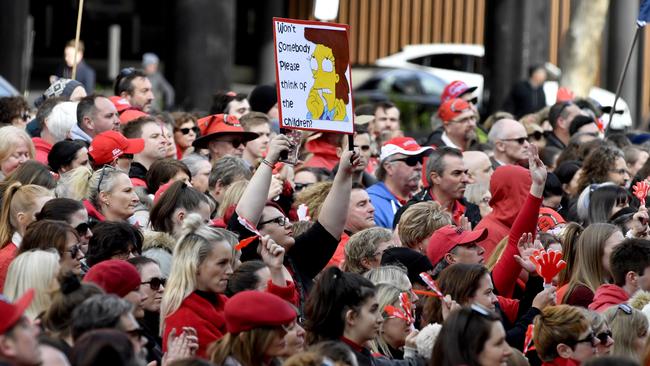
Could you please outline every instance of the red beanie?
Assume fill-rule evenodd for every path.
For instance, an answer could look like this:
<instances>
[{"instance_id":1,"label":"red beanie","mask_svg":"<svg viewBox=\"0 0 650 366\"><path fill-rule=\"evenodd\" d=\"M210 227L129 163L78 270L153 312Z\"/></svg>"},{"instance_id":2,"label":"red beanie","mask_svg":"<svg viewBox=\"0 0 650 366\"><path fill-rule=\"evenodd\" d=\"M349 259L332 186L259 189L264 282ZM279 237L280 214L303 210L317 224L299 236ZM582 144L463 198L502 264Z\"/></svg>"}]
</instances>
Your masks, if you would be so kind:
<instances>
[{"instance_id":1,"label":"red beanie","mask_svg":"<svg viewBox=\"0 0 650 366\"><path fill-rule=\"evenodd\" d=\"M224 310L225 314L227 331L233 334L261 327L278 326L287 325L296 319L297 315L296 311L288 302L273 294L259 291L249 291L240 292L236 294L227 301ZM262 311L260 307L264 307Z\"/></svg>"},{"instance_id":2,"label":"red beanie","mask_svg":"<svg viewBox=\"0 0 650 366\"><path fill-rule=\"evenodd\" d=\"M135 266L123 260L110 259L99 263L90 268L82 281L96 284L108 294L114 294L120 297L124 297L132 291L137 290L141 282L140 276Z\"/></svg>"}]
</instances>

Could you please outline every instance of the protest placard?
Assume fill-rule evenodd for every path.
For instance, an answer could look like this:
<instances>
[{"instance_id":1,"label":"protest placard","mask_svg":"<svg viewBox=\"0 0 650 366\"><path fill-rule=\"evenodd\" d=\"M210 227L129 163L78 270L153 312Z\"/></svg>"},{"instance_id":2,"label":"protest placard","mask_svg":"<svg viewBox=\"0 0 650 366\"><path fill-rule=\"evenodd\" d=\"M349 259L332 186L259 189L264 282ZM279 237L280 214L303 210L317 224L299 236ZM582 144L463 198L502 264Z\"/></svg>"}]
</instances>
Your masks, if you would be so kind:
<instances>
[{"instance_id":1,"label":"protest placard","mask_svg":"<svg viewBox=\"0 0 650 366\"><path fill-rule=\"evenodd\" d=\"M274 32L276 79L278 94L280 128L327 131L351 134L353 130L353 106L348 36L349 26L341 24L274 18Z\"/></svg>"}]
</instances>

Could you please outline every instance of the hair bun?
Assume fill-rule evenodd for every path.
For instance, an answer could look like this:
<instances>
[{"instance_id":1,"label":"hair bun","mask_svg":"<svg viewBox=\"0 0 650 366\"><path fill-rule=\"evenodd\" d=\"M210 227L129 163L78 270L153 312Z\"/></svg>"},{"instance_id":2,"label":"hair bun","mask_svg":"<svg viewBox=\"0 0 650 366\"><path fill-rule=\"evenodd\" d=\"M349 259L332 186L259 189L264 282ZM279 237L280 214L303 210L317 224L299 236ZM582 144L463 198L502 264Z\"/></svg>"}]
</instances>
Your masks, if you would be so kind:
<instances>
[{"instance_id":1,"label":"hair bun","mask_svg":"<svg viewBox=\"0 0 650 366\"><path fill-rule=\"evenodd\" d=\"M61 291L65 296L75 291L81 287L81 282L77 276L72 272L68 272L62 275L60 279L60 287Z\"/></svg>"},{"instance_id":2,"label":"hair bun","mask_svg":"<svg viewBox=\"0 0 650 366\"><path fill-rule=\"evenodd\" d=\"M199 229L204 223L203 218L199 214L195 213L190 213L192 214L187 215L183 221L183 228L182 230L185 235L192 233Z\"/></svg>"}]
</instances>

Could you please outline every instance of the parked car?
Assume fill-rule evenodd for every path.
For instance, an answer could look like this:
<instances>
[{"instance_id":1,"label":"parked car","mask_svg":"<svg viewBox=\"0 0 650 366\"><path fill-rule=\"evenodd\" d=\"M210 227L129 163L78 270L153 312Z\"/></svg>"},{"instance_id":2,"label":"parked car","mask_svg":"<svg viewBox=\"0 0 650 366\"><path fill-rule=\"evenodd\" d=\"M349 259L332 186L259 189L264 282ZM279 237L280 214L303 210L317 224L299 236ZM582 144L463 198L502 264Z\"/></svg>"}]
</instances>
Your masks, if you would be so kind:
<instances>
[{"instance_id":1,"label":"parked car","mask_svg":"<svg viewBox=\"0 0 650 366\"><path fill-rule=\"evenodd\" d=\"M423 71L444 80L446 84L454 80L462 80L471 86L477 86L475 94L479 99L479 105L484 97L484 79L482 74L483 58L485 54L484 47L480 45L462 44L419 44L406 46L399 52L376 60L377 66ZM623 112L614 115L612 128L619 129L632 126L632 120L628 105L623 99L619 98L615 110ZM602 88L592 87L589 93L589 97L595 100L602 106L612 106L616 94ZM547 81L544 86L544 90L546 97L546 104L551 105L555 103L558 86L557 81ZM601 117L606 124L609 120L609 115ZM557 68L553 66L554 74Z\"/></svg>"},{"instance_id":2,"label":"parked car","mask_svg":"<svg viewBox=\"0 0 650 366\"><path fill-rule=\"evenodd\" d=\"M359 85L355 87L354 95L355 99L364 102L375 102L385 100L390 100L397 103L411 103L423 106L424 109L431 111L436 110L440 103L440 97L446 84L444 80L434 75L421 71L416 70L394 69L380 69L373 74Z\"/></svg>"},{"instance_id":3,"label":"parked car","mask_svg":"<svg viewBox=\"0 0 650 366\"><path fill-rule=\"evenodd\" d=\"M4 77L0 76L0 97L18 96L20 94Z\"/></svg>"},{"instance_id":4,"label":"parked car","mask_svg":"<svg viewBox=\"0 0 650 366\"><path fill-rule=\"evenodd\" d=\"M424 71L440 78L447 84L455 80L462 80L469 85L478 87L475 94L479 99L479 105L483 99L484 79L482 74L483 60L485 51L483 46L466 44L420 44L404 46L401 52L376 60L376 65L379 66Z\"/></svg>"}]
</instances>

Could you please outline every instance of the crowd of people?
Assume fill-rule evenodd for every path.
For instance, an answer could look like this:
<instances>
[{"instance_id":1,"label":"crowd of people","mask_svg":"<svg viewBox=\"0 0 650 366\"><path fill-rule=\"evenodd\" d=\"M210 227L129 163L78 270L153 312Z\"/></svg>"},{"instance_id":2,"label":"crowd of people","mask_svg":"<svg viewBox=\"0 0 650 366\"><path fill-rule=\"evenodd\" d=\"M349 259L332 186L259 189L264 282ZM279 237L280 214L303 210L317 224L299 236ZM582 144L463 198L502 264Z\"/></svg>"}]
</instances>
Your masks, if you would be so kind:
<instances>
[{"instance_id":1,"label":"crowd of people","mask_svg":"<svg viewBox=\"0 0 650 366\"><path fill-rule=\"evenodd\" d=\"M458 79L445 87L429 136L419 142L401 129L400 108L389 101L355 106L354 136L322 132L303 132L300 144L279 131L276 86L259 84L249 95L226 91L216 92L209 113L162 112L148 72L128 67L117 75L112 96L100 95L79 81L58 77L32 107L21 97L0 98L0 365L281 365L294 366L325 365L481 365L650 365L650 236L645 199L634 186L650 177L650 133L606 130L601 119L604 111L596 102L562 93L555 104L540 110L538 101L526 101L525 84L508 103L517 116L501 110L481 121L474 87ZM532 258L541 249L561 252L567 265L548 283ZM287 164L286 153L298 149L299 164ZM146 55L145 67L159 61ZM531 80L539 78L538 69L531 70Z\"/></svg>"}]
</instances>

